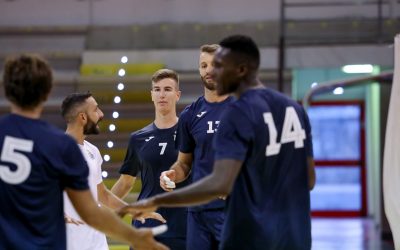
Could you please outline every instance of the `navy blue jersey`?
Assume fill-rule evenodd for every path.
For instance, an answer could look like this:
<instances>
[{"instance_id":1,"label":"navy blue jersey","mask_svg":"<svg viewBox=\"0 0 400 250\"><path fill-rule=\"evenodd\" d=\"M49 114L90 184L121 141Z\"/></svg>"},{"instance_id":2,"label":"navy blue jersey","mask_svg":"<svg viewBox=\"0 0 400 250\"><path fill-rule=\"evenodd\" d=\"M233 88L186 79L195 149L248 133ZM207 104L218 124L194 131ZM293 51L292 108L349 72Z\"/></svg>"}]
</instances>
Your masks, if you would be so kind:
<instances>
[{"instance_id":1,"label":"navy blue jersey","mask_svg":"<svg viewBox=\"0 0 400 250\"><path fill-rule=\"evenodd\" d=\"M0 117L0 232L0 250L7 250L11 249L48 250L54 249L61 250L66 249L66 236L63 212L63 189L67 187L78 190L84 190L88 189L87 179L88 175L88 167L75 141L60 130L42 121L12 114Z\"/></svg>"},{"instance_id":2,"label":"navy blue jersey","mask_svg":"<svg viewBox=\"0 0 400 250\"><path fill-rule=\"evenodd\" d=\"M216 152L215 160L228 159L234 159L243 161L243 165L228 199L227 212L220 249L311 249L310 200L308 184L307 156L312 156L311 130L307 115L302 107L294 101L275 91L268 89L253 89L247 91L234 103L228 107L221 119L221 123L213 145Z\"/></svg>"},{"instance_id":3,"label":"navy blue jersey","mask_svg":"<svg viewBox=\"0 0 400 250\"><path fill-rule=\"evenodd\" d=\"M168 170L175 162L178 156L178 152L175 146L175 141L177 125L167 129L158 129L152 122L151 124L135 132L131 135L127 152L124 162L120 170L120 174L127 174L136 177L139 172L141 173L142 188L138 198L140 200L165 192L160 186L159 179L161 172ZM186 237L186 228L187 208L160 208L156 211L161 214L167 221L168 227L168 231L160 236L164 237ZM148 218L144 224L138 221L134 221L135 227L153 227L161 224L159 221ZM176 187L179 188L187 185L189 181L177 183Z\"/></svg>"},{"instance_id":4,"label":"navy blue jersey","mask_svg":"<svg viewBox=\"0 0 400 250\"><path fill-rule=\"evenodd\" d=\"M202 96L196 101L184 109L181 114L179 119L178 136L177 134L179 151L193 154L192 173L192 181L195 182L211 174L213 168L214 158L214 152L212 148L212 143L214 135L218 128L220 121L221 114L228 105L233 101L234 97L229 97L222 102L210 103ZM207 204L190 208L191 211L200 211L206 209L212 209L223 208L225 205L225 201L221 199L217 199Z\"/></svg>"}]
</instances>

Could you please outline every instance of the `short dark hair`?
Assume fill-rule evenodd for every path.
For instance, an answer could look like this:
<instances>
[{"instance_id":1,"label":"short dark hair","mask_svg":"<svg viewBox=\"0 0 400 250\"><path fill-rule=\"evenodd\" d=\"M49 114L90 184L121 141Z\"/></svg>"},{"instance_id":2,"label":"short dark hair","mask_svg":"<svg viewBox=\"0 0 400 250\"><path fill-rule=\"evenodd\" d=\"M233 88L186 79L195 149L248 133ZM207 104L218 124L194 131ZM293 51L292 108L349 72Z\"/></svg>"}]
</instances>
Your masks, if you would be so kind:
<instances>
[{"instance_id":1,"label":"short dark hair","mask_svg":"<svg viewBox=\"0 0 400 250\"><path fill-rule=\"evenodd\" d=\"M179 87L179 77L177 73L173 70L169 69L160 69L153 74L152 79L152 83L156 83L162 80L167 78L171 78L171 79L175 80L176 84L176 88L178 91Z\"/></svg>"},{"instance_id":2,"label":"short dark hair","mask_svg":"<svg viewBox=\"0 0 400 250\"><path fill-rule=\"evenodd\" d=\"M253 63L255 68L258 69L260 64L260 53L258 47L254 41L249 37L244 35L233 35L225 38L218 44L223 47L229 49L234 53L237 53L248 58L251 63Z\"/></svg>"},{"instance_id":3,"label":"short dark hair","mask_svg":"<svg viewBox=\"0 0 400 250\"><path fill-rule=\"evenodd\" d=\"M52 87L53 78L51 69L47 62L38 55L28 54L23 54L21 55L7 58L5 62L3 79L5 95L9 101L24 109L31 109L36 107L42 102L46 101Z\"/></svg>"},{"instance_id":4,"label":"short dark hair","mask_svg":"<svg viewBox=\"0 0 400 250\"><path fill-rule=\"evenodd\" d=\"M84 104L87 99L93 95L89 92L85 93L74 93L69 95L63 100L61 108L61 114L64 119L67 123L72 121L75 116L77 115L76 112L77 108L81 105Z\"/></svg>"}]
</instances>

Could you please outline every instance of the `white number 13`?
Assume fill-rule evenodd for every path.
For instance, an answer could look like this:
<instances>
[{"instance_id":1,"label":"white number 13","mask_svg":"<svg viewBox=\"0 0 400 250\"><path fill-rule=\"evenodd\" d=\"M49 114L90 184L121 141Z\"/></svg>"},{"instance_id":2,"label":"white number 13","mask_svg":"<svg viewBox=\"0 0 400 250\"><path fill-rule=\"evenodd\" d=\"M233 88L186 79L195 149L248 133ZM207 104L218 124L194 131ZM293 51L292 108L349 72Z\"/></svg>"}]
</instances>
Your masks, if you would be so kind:
<instances>
[{"instance_id":1,"label":"white number 13","mask_svg":"<svg viewBox=\"0 0 400 250\"><path fill-rule=\"evenodd\" d=\"M31 163L28 157L14 150L25 152L32 152L33 148L33 142L29 140L22 139L16 138L10 136L6 136L4 140L3 146L0 158L1 161L6 162L12 163L16 165L16 170L12 172L8 166L0 165L0 179L9 184L19 184L25 181L28 177L31 171Z\"/></svg>"},{"instance_id":2,"label":"white number 13","mask_svg":"<svg viewBox=\"0 0 400 250\"><path fill-rule=\"evenodd\" d=\"M282 129L281 141L279 144L277 141L278 134L277 131L276 126L271 113L269 112L263 114L264 122L268 125L269 133L269 137L270 141L266 148L266 156L270 156L278 154L280 152L281 144L292 142L294 142L295 148L300 148L304 147L304 141L306 137L304 129L302 129L300 121L294 108L292 107L287 107L286 109L283 128Z\"/></svg>"}]
</instances>

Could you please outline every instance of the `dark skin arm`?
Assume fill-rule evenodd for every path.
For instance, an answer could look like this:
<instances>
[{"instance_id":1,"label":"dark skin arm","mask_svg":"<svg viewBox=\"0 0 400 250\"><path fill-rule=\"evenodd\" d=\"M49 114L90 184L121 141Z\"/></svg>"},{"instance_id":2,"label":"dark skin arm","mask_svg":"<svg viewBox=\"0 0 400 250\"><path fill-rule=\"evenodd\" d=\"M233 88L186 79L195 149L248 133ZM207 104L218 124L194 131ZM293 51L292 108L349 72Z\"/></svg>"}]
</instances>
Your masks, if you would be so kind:
<instances>
[{"instance_id":1,"label":"dark skin arm","mask_svg":"<svg viewBox=\"0 0 400 250\"><path fill-rule=\"evenodd\" d=\"M307 159L308 167L308 184L310 192L314 187L316 182L316 175L315 170L314 159L312 157L308 157Z\"/></svg>"},{"instance_id":2,"label":"dark skin arm","mask_svg":"<svg viewBox=\"0 0 400 250\"><path fill-rule=\"evenodd\" d=\"M217 160L214 164L213 172L208 176L184 188L173 191L174 192L164 193L138 202L126 207L120 211L123 214L128 212L132 209L135 211L143 211L141 212L155 211L159 206L166 207L188 206L192 205L203 204L220 197L229 195L242 166L242 161L227 159Z\"/></svg>"}]
</instances>

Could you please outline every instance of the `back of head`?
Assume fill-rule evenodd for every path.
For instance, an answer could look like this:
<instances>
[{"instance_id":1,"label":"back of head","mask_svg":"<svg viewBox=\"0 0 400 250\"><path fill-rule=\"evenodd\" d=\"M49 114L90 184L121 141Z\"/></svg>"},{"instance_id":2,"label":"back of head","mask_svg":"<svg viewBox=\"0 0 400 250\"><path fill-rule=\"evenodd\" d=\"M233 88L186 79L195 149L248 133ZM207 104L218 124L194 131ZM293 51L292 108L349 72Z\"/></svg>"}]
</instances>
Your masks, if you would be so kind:
<instances>
[{"instance_id":1,"label":"back of head","mask_svg":"<svg viewBox=\"0 0 400 250\"><path fill-rule=\"evenodd\" d=\"M152 75L152 84L156 83L164 79L168 78L173 79L176 83L176 90L179 90L179 77L177 73L173 70L169 69L161 69L157 71Z\"/></svg>"},{"instance_id":2,"label":"back of head","mask_svg":"<svg viewBox=\"0 0 400 250\"><path fill-rule=\"evenodd\" d=\"M228 49L234 54L235 54L239 55L242 60L245 59L249 62L250 66L251 64L256 71L259 67L260 63L260 53L258 47L254 41L249 37L244 35L233 35L225 38L219 43L221 47L227 48Z\"/></svg>"},{"instance_id":3,"label":"back of head","mask_svg":"<svg viewBox=\"0 0 400 250\"><path fill-rule=\"evenodd\" d=\"M61 113L65 121L68 123L72 122L78 113L84 111L80 109L85 103L88 98L92 96L92 94L88 92L89 93L74 93L69 95L63 100L61 108Z\"/></svg>"},{"instance_id":4,"label":"back of head","mask_svg":"<svg viewBox=\"0 0 400 250\"><path fill-rule=\"evenodd\" d=\"M51 90L53 81L51 68L45 60L36 55L26 55L28 54L7 58L5 63L3 79L5 94L9 101L23 109L32 109L34 108L46 100Z\"/></svg>"}]
</instances>

